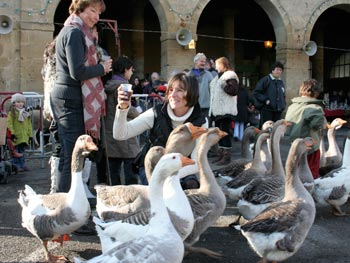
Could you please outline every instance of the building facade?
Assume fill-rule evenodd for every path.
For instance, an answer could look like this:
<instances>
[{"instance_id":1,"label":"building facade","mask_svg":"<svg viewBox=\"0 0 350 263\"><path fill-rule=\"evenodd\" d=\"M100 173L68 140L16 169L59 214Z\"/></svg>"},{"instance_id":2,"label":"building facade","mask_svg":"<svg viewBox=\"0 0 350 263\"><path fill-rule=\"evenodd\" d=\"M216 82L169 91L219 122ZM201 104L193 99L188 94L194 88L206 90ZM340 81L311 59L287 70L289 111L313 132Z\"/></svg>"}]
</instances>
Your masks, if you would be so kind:
<instances>
[{"instance_id":1,"label":"building facade","mask_svg":"<svg viewBox=\"0 0 350 263\"><path fill-rule=\"evenodd\" d=\"M105 0L107 9L101 16L101 45L115 58L122 53L133 59L136 65L136 74L142 78L148 73L158 71L165 80L172 72L191 68L193 64L193 56L198 52L203 52L209 57L214 58L225 56L229 58L239 76L252 90L258 79L270 71L270 66L276 59L286 64L283 76L286 87L287 101L298 94L300 82L311 77L320 81L325 92L335 89L350 91L350 37L349 26L350 0L238 0L234 1L216 0L131 0L127 1L113 0ZM31 91L43 93L43 84L41 74L43 59L43 50L59 31L68 15L68 7L72 0L0 0L0 90L5 91ZM264 46L264 40L272 40L272 47ZM186 44L193 39L195 47Z\"/></svg>"}]
</instances>

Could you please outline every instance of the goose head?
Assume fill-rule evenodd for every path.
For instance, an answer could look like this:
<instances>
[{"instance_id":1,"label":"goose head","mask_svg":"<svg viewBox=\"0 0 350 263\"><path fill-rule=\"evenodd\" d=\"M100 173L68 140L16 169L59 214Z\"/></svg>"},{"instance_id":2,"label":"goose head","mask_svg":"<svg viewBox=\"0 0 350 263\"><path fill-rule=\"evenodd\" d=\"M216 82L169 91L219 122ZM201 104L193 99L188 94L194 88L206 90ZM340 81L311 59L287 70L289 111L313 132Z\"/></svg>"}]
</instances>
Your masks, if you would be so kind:
<instances>
[{"instance_id":1,"label":"goose head","mask_svg":"<svg viewBox=\"0 0 350 263\"><path fill-rule=\"evenodd\" d=\"M74 150L72 151L80 152L82 156L86 157L89 154L93 151L97 151L98 149L98 148L95 143L94 144L92 137L89 135L85 134L80 136L79 136L75 144Z\"/></svg>"},{"instance_id":2,"label":"goose head","mask_svg":"<svg viewBox=\"0 0 350 263\"><path fill-rule=\"evenodd\" d=\"M161 158L165 153L165 151L164 147L160 146L154 146L150 148L145 156L145 162L144 160L145 167L145 171L148 182L150 182L151 176L152 173L156 165Z\"/></svg>"},{"instance_id":3,"label":"goose head","mask_svg":"<svg viewBox=\"0 0 350 263\"><path fill-rule=\"evenodd\" d=\"M329 125L327 122L327 128L330 129L334 129L336 130L340 128L346 123L347 123L347 121L340 118L338 118L334 119Z\"/></svg>"},{"instance_id":4,"label":"goose head","mask_svg":"<svg viewBox=\"0 0 350 263\"><path fill-rule=\"evenodd\" d=\"M153 181L157 181L161 180L161 181L165 180L168 176L173 176L177 174L178 170L185 166L190 165L196 163L191 159L189 158L184 156L180 153L167 153L169 154L164 154L156 165L152 174L150 181L150 185L151 185Z\"/></svg>"},{"instance_id":5,"label":"goose head","mask_svg":"<svg viewBox=\"0 0 350 263\"><path fill-rule=\"evenodd\" d=\"M263 123L265 124L263 124L261 129L262 131L269 130L271 131L274 125L274 122L270 120L267 121Z\"/></svg>"},{"instance_id":6,"label":"goose head","mask_svg":"<svg viewBox=\"0 0 350 263\"><path fill-rule=\"evenodd\" d=\"M202 134L207 132L206 128L194 126L192 123L187 123L180 125L173 130L170 134L167 141L165 149L166 149L166 153L176 152L180 152L185 156L189 156L193 150L195 146L195 140Z\"/></svg>"},{"instance_id":7,"label":"goose head","mask_svg":"<svg viewBox=\"0 0 350 263\"><path fill-rule=\"evenodd\" d=\"M99 149L93 141L92 137L86 134L83 135L79 136L77 140L76 141L75 146L73 150L71 167L72 171L72 172L81 171L82 171L84 163L84 157L85 157L93 151L97 151Z\"/></svg>"},{"instance_id":8,"label":"goose head","mask_svg":"<svg viewBox=\"0 0 350 263\"><path fill-rule=\"evenodd\" d=\"M213 127L208 129L207 133L203 134L200 141L200 145L207 144L209 148L210 147L211 147L217 143L222 138L228 135L227 133L221 130L217 127Z\"/></svg>"}]
</instances>

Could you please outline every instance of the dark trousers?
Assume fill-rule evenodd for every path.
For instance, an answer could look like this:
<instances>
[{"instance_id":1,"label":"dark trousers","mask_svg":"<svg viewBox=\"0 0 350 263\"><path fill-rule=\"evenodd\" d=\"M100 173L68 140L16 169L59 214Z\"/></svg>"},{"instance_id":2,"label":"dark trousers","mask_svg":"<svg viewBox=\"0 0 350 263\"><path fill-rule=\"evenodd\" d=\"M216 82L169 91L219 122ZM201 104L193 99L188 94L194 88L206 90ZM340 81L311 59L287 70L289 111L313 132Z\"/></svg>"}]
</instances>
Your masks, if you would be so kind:
<instances>
[{"instance_id":1,"label":"dark trousers","mask_svg":"<svg viewBox=\"0 0 350 263\"><path fill-rule=\"evenodd\" d=\"M267 121L270 121L268 120L275 122L281 119L282 112L280 111L272 111L266 110L263 108L260 113L260 119L259 128L261 129L263 124Z\"/></svg>"},{"instance_id":2,"label":"dark trousers","mask_svg":"<svg viewBox=\"0 0 350 263\"><path fill-rule=\"evenodd\" d=\"M58 170L57 179L57 187L56 192L68 192L70 188L71 182L71 164L72 154L77 138L81 135L85 133L84 119L83 114L83 106L81 100L62 99L53 97L51 97L51 103L54 116L58 129L58 135L60 139L61 144L60 159Z\"/></svg>"},{"instance_id":3,"label":"dark trousers","mask_svg":"<svg viewBox=\"0 0 350 263\"><path fill-rule=\"evenodd\" d=\"M222 138L219 142L219 146L229 148L233 147L232 146L231 139L229 135L230 133L230 128L232 120L231 118L227 118L223 117L215 120L215 126L219 128L223 131L226 132L227 132L228 135Z\"/></svg>"},{"instance_id":4,"label":"dark trousers","mask_svg":"<svg viewBox=\"0 0 350 263\"><path fill-rule=\"evenodd\" d=\"M112 184L113 185L120 185L121 183L121 167L123 163L123 168L125 180L125 185L136 184L138 183L137 179L133 172L132 166L133 160L135 158L114 158L108 157L109 162L109 166Z\"/></svg>"}]
</instances>

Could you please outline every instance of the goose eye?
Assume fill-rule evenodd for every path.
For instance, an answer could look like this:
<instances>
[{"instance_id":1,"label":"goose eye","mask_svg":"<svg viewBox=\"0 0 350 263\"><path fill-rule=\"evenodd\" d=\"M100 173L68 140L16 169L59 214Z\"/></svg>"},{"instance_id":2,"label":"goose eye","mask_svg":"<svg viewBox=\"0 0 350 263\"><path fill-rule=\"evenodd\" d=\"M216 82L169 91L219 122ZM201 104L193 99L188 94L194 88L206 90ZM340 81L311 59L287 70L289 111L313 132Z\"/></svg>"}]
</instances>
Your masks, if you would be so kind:
<instances>
[{"instance_id":1,"label":"goose eye","mask_svg":"<svg viewBox=\"0 0 350 263\"><path fill-rule=\"evenodd\" d=\"M172 159L176 159L176 156L173 156Z\"/></svg>"}]
</instances>

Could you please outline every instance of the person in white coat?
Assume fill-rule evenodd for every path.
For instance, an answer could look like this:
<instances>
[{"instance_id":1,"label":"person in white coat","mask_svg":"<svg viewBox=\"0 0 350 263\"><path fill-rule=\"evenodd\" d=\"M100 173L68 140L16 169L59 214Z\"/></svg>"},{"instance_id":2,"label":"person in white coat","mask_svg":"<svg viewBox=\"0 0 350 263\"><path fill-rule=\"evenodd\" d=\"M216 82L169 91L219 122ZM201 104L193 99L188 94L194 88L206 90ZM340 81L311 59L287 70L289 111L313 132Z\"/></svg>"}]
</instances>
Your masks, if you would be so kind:
<instances>
[{"instance_id":1,"label":"person in white coat","mask_svg":"<svg viewBox=\"0 0 350 263\"><path fill-rule=\"evenodd\" d=\"M210 105L209 114L215 121L215 126L230 134L230 127L231 123L238 112L237 109L237 97L239 80L237 74L233 70L228 59L225 57L220 57L215 61L215 65L218 75L210 82ZM217 164L222 165L228 164L231 160L231 151L232 145L230 136L224 136L219 142L219 151L218 153L219 157L216 161Z\"/></svg>"}]
</instances>

